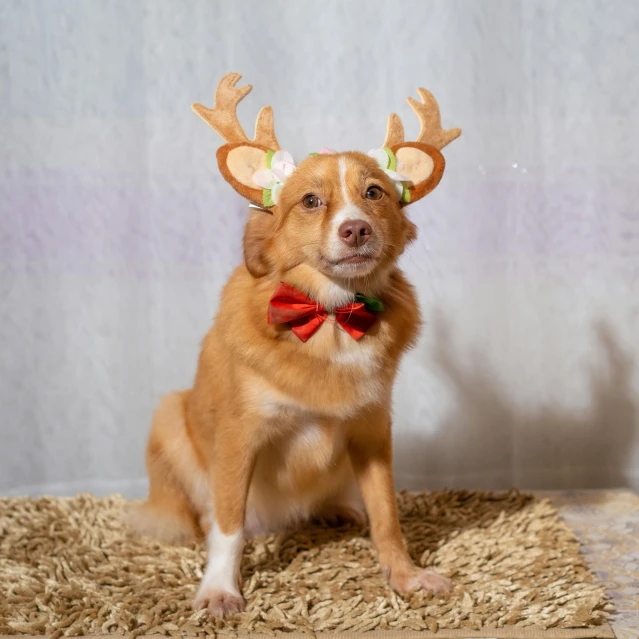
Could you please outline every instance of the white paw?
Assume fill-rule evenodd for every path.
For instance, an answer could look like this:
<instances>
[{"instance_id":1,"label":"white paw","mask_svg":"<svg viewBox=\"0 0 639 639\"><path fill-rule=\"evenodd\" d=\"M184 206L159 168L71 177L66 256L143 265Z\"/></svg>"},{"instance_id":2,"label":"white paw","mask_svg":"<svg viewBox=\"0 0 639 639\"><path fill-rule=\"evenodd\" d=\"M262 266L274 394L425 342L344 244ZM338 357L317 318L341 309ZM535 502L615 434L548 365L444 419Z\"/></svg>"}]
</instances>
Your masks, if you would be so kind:
<instances>
[{"instance_id":1,"label":"white paw","mask_svg":"<svg viewBox=\"0 0 639 639\"><path fill-rule=\"evenodd\" d=\"M241 529L229 535L222 533L213 521L209 537L209 549L207 566L198 592L194 601L194 608L199 609L207 609L210 615L220 617L240 613L244 608L244 602L239 589L240 565L244 543L243 533Z\"/></svg>"},{"instance_id":2,"label":"white paw","mask_svg":"<svg viewBox=\"0 0 639 639\"><path fill-rule=\"evenodd\" d=\"M211 616L222 618L226 616L237 614L243 611L245 603L241 595L216 588L207 587L203 584L198 592L194 601L194 609L199 610L206 608Z\"/></svg>"}]
</instances>

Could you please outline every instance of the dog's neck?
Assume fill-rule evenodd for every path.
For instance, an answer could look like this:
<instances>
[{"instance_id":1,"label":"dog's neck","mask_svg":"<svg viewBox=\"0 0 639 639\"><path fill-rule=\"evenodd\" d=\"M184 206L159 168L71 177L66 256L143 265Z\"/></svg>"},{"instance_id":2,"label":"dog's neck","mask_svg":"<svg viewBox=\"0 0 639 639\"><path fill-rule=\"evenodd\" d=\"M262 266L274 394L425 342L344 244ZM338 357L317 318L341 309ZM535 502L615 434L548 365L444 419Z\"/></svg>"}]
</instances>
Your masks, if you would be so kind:
<instances>
[{"instance_id":1,"label":"dog's neck","mask_svg":"<svg viewBox=\"0 0 639 639\"><path fill-rule=\"evenodd\" d=\"M390 285L390 275L395 268L395 266L369 276L358 278L341 278L331 277L304 265L301 265L283 274L278 278L299 289L315 300L329 311L346 305L352 302L356 293L360 293L372 297L384 298L384 292Z\"/></svg>"}]
</instances>

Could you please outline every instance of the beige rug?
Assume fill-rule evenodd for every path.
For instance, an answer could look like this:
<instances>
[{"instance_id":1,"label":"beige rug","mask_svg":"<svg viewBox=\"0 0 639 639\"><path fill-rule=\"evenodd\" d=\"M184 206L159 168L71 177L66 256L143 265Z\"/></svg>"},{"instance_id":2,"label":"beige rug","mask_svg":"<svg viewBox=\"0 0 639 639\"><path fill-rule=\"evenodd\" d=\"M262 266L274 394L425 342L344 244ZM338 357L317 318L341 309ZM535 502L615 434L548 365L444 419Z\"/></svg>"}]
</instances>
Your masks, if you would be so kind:
<instances>
[{"instance_id":1,"label":"beige rug","mask_svg":"<svg viewBox=\"0 0 639 639\"><path fill-rule=\"evenodd\" d=\"M307 633L341 633L345 636L371 631L370 637L423 637L540 637L614 637L606 621L609 607L604 591L585 567L577 541L550 503L513 491L502 494L442 491L418 495L403 493L399 496L402 523L412 557L421 565L435 568L456 582L453 595L442 600L422 591L402 599L389 589L381 575L365 529L312 527L283 536L248 542L242 570L247 612L225 621L210 620L204 612L192 612L191 603L205 563L204 546L173 547L128 537L120 518L127 501L117 495L104 499L83 495L74 498L0 499L0 635L170 635Z\"/></svg>"}]
</instances>

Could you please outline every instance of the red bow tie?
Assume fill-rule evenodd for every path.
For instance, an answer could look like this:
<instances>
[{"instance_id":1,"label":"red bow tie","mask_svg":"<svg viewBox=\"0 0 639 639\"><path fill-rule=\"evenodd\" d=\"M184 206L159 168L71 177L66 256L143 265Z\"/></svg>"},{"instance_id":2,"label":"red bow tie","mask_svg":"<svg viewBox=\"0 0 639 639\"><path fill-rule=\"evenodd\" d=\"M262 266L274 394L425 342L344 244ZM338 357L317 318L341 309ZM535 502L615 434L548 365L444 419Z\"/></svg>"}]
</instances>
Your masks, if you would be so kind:
<instances>
[{"instance_id":1,"label":"red bow tie","mask_svg":"<svg viewBox=\"0 0 639 639\"><path fill-rule=\"evenodd\" d=\"M281 282L270 300L268 311L268 324L275 324L289 323L294 334L305 343L319 328L328 316L327 310L322 306L291 285ZM376 321L376 316L367 310L363 302L353 302L345 306L334 310L336 320L352 338L358 341Z\"/></svg>"}]
</instances>

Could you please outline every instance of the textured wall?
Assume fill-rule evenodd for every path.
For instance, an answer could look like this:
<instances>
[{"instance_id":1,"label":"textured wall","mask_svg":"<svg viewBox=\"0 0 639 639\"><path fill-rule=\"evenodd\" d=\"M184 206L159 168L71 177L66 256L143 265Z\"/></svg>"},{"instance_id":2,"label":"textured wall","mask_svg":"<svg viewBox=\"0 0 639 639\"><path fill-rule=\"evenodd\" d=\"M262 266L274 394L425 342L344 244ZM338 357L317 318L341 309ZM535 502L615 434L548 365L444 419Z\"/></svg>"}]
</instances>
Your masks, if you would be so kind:
<instances>
[{"instance_id":1,"label":"textured wall","mask_svg":"<svg viewBox=\"0 0 639 639\"><path fill-rule=\"evenodd\" d=\"M248 128L262 103L273 104L280 143L297 157L322 146L366 150L382 143L388 113L398 109L410 136L418 127L404 99L419 86L429 87L441 103L445 126L462 126L464 135L444 151L449 165L439 189L409 210L421 233L403 263L419 290L426 321L420 345L405 361L397 386L395 412L397 473L403 486L559 487L639 484L639 154L639 85L637 78L639 4L631 2L402 1L323 2L102 1L85 2L2 0L0 14L0 493L121 490L134 495L144 487L143 448L152 410L161 392L190 385L200 342L215 311L220 288L238 260L245 205L218 176L214 155L219 140L190 110L191 101L211 103L216 82L226 71L237 70L256 87L239 112Z\"/></svg>"}]
</instances>

